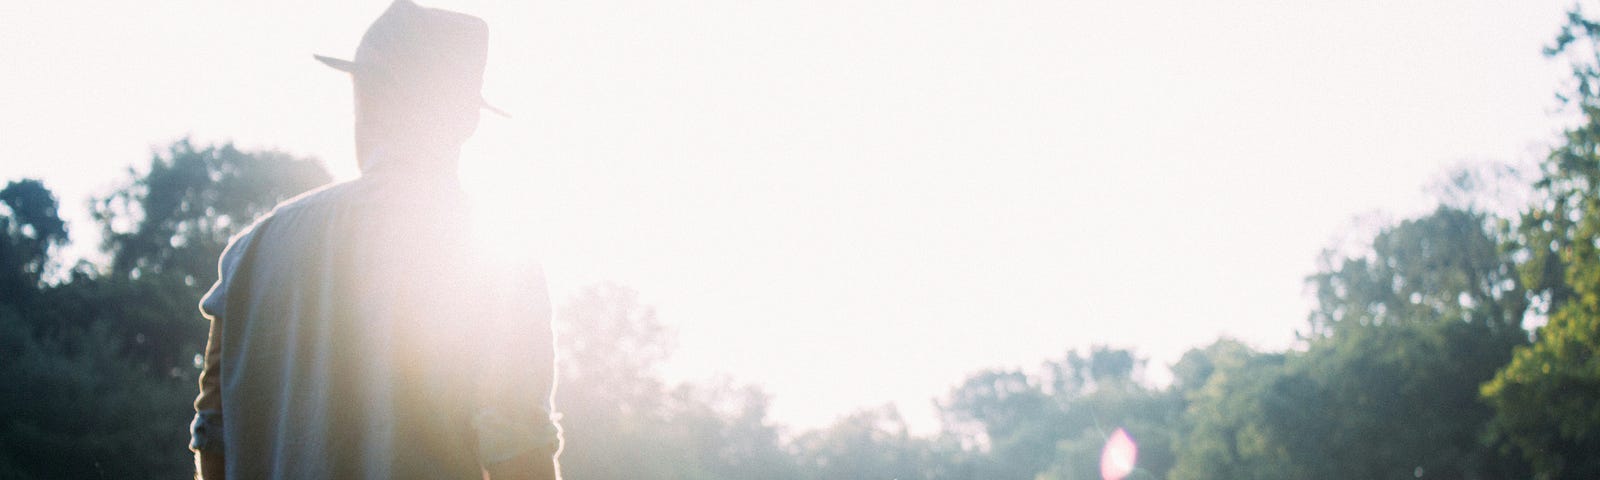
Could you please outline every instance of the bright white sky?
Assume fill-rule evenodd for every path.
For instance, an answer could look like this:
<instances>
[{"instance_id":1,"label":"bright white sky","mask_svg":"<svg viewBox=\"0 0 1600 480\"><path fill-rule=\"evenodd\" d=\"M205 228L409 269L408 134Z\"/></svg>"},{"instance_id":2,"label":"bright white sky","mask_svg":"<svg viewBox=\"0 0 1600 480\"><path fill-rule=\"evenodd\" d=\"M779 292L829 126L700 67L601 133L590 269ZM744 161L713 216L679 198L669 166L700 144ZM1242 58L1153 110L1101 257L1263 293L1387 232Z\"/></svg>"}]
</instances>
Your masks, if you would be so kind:
<instances>
[{"instance_id":1,"label":"bright white sky","mask_svg":"<svg viewBox=\"0 0 1600 480\"><path fill-rule=\"evenodd\" d=\"M679 346L666 371L672 379L699 380L723 373L772 391L777 420L799 427L817 427L858 407L896 402L920 431L935 426L931 400L980 368L1028 366L1094 342L1136 348L1159 366L1224 334L1273 350L1289 346L1310 305L1302 284L1320 250L1347 229L1353 216L1379 211L1402 215L1429 207L1423 188L1450 166L1465 161L1518 161L1536 157L1560 124L1551 113L1562 71L1538 52L1562 22L1565 2L1458 1L895 1L507 2L439 0L434 4L487 18L494 35L485 96L517 116L511 121L486 117L464 165L464 182L498 205L544 259L557 299L603 279L636 288L678 334ZM97 243L84 205L156 148L182 136L319 157L341 179L354 177L349 81L309 59L312 52L348 56L386 1L185 2L4 2L0 12L0 178L39 177L62 197L79 243Z\"/></svg>"}]
</instances>

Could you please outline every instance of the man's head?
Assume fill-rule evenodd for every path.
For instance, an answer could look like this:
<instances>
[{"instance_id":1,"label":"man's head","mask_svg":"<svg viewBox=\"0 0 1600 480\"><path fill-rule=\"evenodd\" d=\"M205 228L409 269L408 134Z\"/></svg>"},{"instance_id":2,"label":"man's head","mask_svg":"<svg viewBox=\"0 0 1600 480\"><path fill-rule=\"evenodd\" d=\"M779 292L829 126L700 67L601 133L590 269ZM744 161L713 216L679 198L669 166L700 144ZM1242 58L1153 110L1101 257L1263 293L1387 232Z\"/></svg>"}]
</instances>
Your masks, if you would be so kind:
<instances>
[{"instance_id":1,"label":"man's head","mask_svg":"<svg viewBox=\"0 0 1600 480\"><path fill-rule=\"evenodd\" d=\"M354 84L357 154L364 167L375 150L382 149L390 156L408 158L404 161L438 157L440 153L456 151L476 129L483 101L480 93L487 56L487 24L479 18L455 12L422 7L408 0L396 0L367 30L352 61L316 56L325 64L350 73Z\"/></svg>"}]
</instances>

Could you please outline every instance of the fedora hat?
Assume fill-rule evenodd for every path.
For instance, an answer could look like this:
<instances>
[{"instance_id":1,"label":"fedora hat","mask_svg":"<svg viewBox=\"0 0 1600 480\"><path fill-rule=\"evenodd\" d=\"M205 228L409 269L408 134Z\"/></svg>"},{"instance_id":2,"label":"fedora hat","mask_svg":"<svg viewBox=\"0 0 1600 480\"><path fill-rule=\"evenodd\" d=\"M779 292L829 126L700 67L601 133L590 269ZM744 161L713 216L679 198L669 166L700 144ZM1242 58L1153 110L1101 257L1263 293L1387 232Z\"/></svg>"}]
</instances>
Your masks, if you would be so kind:
<instances>
[{"instance_id":1,"label":"fedora hat","mask_svg":"<svg viewBox=\"0 0 1600 480\"><path fill-rule=\"evenodd\" d=\"M443 88L472 89L482 108L508 118L509 114L483 100L479 92L487 59L487 24L481 18L457 12L420 6L410 0L395 0L367 29L352 59L348 60L313 54L315 59L328 66L355 76L384 76L394 81L439 86Z\"/></svg>"}]
</instances>

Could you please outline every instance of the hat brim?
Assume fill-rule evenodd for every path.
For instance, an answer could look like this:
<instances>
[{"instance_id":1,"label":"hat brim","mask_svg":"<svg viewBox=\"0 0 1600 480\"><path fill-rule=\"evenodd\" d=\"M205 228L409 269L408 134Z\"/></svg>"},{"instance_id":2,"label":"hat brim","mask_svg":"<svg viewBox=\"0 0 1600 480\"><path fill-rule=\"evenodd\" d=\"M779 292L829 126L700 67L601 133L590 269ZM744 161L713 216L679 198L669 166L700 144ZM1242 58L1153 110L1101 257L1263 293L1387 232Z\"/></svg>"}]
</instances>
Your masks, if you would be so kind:
<instances>
[{"instance_id":1,"label":"hat brim","mask_svg":"<svg viewBox=\"0 0 1600 480\"><path fill-rule=\"evenodd\" d=\"M352 61L340 59L314 54L314 58L325 65L335 69L349 73L355 73L358 69L358 64Z\"/></svg>"},{"instance_id":2,"label":"hat brim","mask_svg":"<svg viewBox=\"0 0 1600 480\"><path fill-rule=\"evenodd\" d=\"M352 61L320 55L313 54L314 59L331 68L348 73L354 74L360 70L360 64ZM508 119L512 118L512 115L505 111L490 104L485 100L480 98L480 107L491 112Z\"/></svg>"},{"instance_id":3,"label":"hat brim","mask_svg":"<svg viewBox=\"0 0 1600 480\"><path fill-rule=\"evenodd\" d=\"M507 112L488 103L486 100L480 99L480 107L485 110L487 110L500 116L507 119L511 119L512 115Z\"/></svg>"}]
</instances>

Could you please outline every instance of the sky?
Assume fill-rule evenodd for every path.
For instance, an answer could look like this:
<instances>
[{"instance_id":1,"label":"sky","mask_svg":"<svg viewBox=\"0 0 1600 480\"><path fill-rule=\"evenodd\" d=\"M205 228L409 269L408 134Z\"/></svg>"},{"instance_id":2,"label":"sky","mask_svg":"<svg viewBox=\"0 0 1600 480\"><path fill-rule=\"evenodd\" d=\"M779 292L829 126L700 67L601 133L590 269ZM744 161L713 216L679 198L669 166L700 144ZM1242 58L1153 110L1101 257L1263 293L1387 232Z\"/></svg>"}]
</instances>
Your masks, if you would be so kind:
<instances>
[{"instance_id":1,"label":"sky","mask_svg":"<svg viewBox=\"0 0 1600 480\"><path fill-rule=\"evenodd\" d=\"M1373 218L1399 218L1432 208L1427 187L1456 165L1535 161L1563 125L1553 95L1564 84L1562 67L1539 54L1562 23L1566 2L1426 1L805 1L506 2L443 0L425 4L480 15L492 28L485 97L515 117L487 117L464 153L462 177L508 237L543 262L557 301L604 280L634 288L677 335L677 349L662 371L671 379L696 382L722 376L768 390L775 420L799 428L820 427L856 409L895 402L918 432L937 427L932 401L981 368L1027 368L1095 343L1133 349L1149 358L1155 383L1184 351L1226 335L1265 349L1290 348L1311 304L1303 283L1324 248L1345 242ZM310 59L313 53L348 57L386 1L172 2L0 2L0 179L40 178L63 200L80 256L98 242L85 205L166 144L183 137L320 158L338 179L354 178L350 82Z\"/></svg>"}]
</instances>

